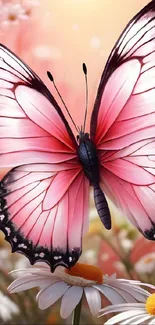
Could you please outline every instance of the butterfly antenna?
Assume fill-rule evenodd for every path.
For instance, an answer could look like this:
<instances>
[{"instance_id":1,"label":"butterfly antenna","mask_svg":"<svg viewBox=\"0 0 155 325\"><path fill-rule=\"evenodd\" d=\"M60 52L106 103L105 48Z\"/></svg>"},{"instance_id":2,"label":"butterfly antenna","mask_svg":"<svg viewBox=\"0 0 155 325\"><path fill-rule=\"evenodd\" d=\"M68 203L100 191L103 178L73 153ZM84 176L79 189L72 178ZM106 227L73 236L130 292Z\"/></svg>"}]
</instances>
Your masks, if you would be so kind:
<instances>
[{"instance_id":1,"label":"butterfly antenna","mask_svg":"<svg viewBox=\"0 0 155 325\"><path fill-rule=\"evenodd\" d=\"M76 125L67 107L58 89L54 81L54 79L52 75L49 71L47 71L47 75L50 80L51 81L52 81L57 93L59 96L68 114L77 132L79 133L79 129Z\"/></svg>"},{"instance_id":2,"label":"butterfly antenna","mask_svg":"<svg viewBox=\"0 0 155 325\"><path fill-rule=\"evenodd\" d=\"M83 63L82 68L83 66L83 70L85 77L86 91L86 106L84 120L83 132L85 132L85 128L87 115L88 107L88 88L87 73L87 68L85 63Z\"/></svg>"}]
</instances>

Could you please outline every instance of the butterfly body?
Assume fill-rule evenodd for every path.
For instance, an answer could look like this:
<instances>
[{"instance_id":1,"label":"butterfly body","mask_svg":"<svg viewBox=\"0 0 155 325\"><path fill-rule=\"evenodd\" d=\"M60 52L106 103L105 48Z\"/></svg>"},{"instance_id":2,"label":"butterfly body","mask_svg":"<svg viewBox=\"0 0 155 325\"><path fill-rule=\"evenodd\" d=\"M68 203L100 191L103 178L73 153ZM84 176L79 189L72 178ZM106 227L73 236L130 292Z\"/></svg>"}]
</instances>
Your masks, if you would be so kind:
<instances>
[{"instance_id":1,"label":"butterfly body","mask_svg":"<svg viewBox=\"0 0 155 325\"><path fill-rule=\"evenodd\" d=\"M107 201L103 192L99 185L100 183L100 169L98 156L96 148L88 133L80 132L79 136L77 137L79 142L78 152L78 156L80 161L83 168L84 173L87 177L90 182L90 183L94 188L94 199L96 207L98 214L99 215L102 222L107 229L111 229L111 219Z\"/></svg>"},{"instance_id":2,"label":"butterfly body","mask_svg":"<svg viewBox=\"0 0 155 325\"><path fill-rule=\"evenodd\" d=\"M89 180L91 185L95 186L99 184L99 163L97 155L97 151L95 146L91 139L90 138L88 133L80 132L79 136L78 137L79 144L78 149L78 156L82 166L85 174Z\"/></svg>"}]
</instances>

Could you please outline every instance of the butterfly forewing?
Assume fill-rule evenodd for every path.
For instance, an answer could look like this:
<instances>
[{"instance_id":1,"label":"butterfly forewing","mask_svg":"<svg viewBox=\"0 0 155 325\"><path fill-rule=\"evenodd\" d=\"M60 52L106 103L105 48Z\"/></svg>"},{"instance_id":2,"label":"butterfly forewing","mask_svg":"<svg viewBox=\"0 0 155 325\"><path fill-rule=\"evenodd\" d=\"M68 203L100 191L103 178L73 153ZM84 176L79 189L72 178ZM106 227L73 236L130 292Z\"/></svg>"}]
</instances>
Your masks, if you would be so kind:
<instances>
[{"instance_id":1,"label":"butterfly forewing","mask_svg":"<svg viewBox=\"0 0 155 325\"><path fill-rule=\"evenodd\" d=\"M155 1L152 1L140 12L132 19L116 44L112 51L101 79L94 108L92 115L91 126L91 136L95 143L97 148L101 166L100 171L101 185L106 194L115 202L141 232L149 239L155 240L155 132Z\"/></svg>"},{"instance_id":2,"label":"butterfly forewing","mask_svg":"<svg viewBox=\"0 0 155 325\"><path fill-rule=\"evenodd\" d=\"M32 264L39 260L45 261L50 265L52 270L59 265L63 265L67 267L74 265L81 253L81 246L82 236L87 220L88 194L89 185L78 161L76 152L77 146L75 139L66 119L58 105L46 87L35 73L9 50L1 44L0 49L0 160L0 167L15 167L4 177L0 183L0 227L4 231L7 240L11 243L13 251L18 251L24 253L29 259ZM81 201L79 205L75 202Z\"/></svg>"}]
</instances>

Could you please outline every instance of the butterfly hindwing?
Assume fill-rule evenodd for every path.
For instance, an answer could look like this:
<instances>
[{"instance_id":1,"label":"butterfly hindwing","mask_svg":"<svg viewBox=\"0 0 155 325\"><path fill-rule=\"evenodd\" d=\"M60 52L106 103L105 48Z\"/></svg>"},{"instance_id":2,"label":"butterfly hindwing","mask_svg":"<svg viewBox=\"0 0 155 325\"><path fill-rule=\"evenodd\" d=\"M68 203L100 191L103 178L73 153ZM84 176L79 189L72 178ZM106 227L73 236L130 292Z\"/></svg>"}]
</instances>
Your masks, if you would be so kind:
<instances>
[{"instance_id":1,"label":"butterfly hindwing","mask_svg":"<svg viewBox=\"0 0 155 325\"><path fill-rule=\"evenodd\" d=\"M67 163L59 167L48 164L43 168L40 164L33 165L27 165L15 168L6 175L1 182L0 195L1 208L0 209L0 222L1 228L4 232L7 240L11 243L13 251L23 252L30 260L32 264L39 260L44 260L50 265L52 270L58 265L70 266L74 265L81 253L81 234L83 233L87 216L87 212L85 201L88 201L88 193L89 185L80 169L76 167L71 170L69 164Z\"/></svg>"},{"instance_id":2,"label":"butterfly hindwing","mask_svg":"<svg viewBox=\"0 0 155 325\"><path fill-rule=\"evenodd\" d=\"M91 121L91 137L93 138L97 148L101 167L100 171L101 183L101 187L105 192L121 209L128 217L135 226L149 239L155 240L155 127L155 1L152 1L133 18L123 33L112 51L101 79Z\"/></svg>"}]
</instances>

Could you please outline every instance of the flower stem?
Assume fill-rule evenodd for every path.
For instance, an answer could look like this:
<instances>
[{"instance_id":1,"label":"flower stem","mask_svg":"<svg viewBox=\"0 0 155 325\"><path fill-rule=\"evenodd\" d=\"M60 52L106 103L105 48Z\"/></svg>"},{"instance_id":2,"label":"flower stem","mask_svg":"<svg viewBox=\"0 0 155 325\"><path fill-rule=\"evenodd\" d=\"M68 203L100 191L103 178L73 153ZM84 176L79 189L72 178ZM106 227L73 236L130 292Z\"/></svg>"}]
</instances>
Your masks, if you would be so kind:
<instances>
[{"instance_id":1,"label":"flower stem","mask_svg":"<svg viewBox=\"0 0 155 325\"><path fill-rule=\"evenodd\" d=\"M82 297L75 309L73 314L72 325L79 325L81 313L82 303Z\"/></svg>"}]
</instances>

